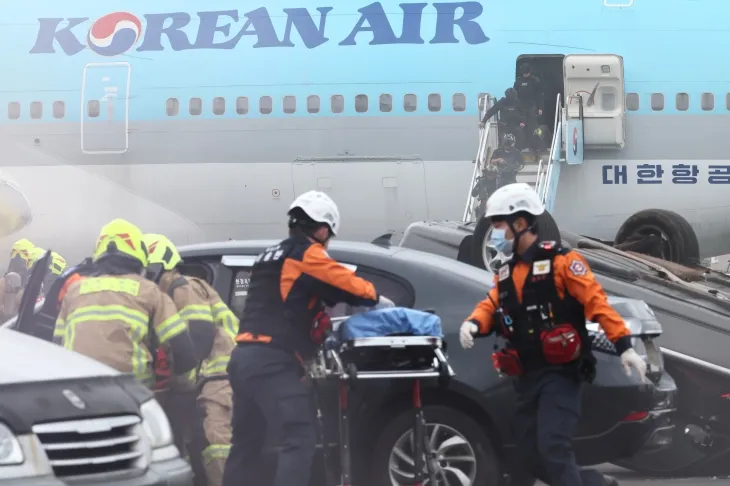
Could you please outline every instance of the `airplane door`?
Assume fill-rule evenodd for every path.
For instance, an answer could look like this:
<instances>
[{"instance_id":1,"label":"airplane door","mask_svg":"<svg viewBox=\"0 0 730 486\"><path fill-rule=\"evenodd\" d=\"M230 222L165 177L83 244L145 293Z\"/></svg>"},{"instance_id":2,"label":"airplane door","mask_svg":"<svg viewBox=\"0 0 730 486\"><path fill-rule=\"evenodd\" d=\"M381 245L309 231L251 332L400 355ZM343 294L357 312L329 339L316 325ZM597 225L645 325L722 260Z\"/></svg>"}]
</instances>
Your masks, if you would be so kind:
<instances>
[{"instance_id":1,"label":"airplane door","mask_svg":"<svg viewBox=\"0 0 730 486\"><path fill-rule=\"evenodd\" d=\"M320 190L331 196L338 205L342 222L342 230L338 238L370 241L388 231L402 232L412 222L429 219L426 192L424 163L419 157L366 157L342 156L329 158L297 158L292 165L293 188L295 197L309 190Z\"/></svg>"},{"instance_id":2,"label":"airplane door","mask_svg":"<svg viewBox=\"0 0 730 486\"><path fill-rule=\"evenodd\" d=\"M580 99L583 106L583 143L586 148L622 148L625 144L625 102L623 57L613 54L598 55L588 54L574 54L565 56L563 61L564 77L564 88L567 117L572 118L580 118Z\"/></svg>"},{"instance_id":3,"label":"airplane door","mask_svg":"<svg viewBox=\"0 0 730 486\"><path fill-rule=\"evenodd\" d=\"M122 154L128 150L129 109L129 100L131 73L131 65L127 62L110 62L108 63L89 63L84 67L82 83L81 108L81 149L84 154Z\"/></svg>"}]
</instances>

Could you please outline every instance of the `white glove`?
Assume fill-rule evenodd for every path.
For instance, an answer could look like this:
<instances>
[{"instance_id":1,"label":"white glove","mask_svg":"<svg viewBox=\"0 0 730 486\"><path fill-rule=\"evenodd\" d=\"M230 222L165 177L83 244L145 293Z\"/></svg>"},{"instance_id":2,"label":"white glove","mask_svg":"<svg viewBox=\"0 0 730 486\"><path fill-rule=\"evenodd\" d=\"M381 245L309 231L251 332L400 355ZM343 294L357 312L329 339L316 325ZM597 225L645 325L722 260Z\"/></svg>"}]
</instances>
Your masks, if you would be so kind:
<instances>
[{"instance_id":1,"label":"white glove","mask_svg":"<svg viewBox=\"0 0 730 486\"><path fill-rule=\"evenodd\" d=\"M627 376L631 376L631 367L637 371L642 382L647 381L645 376L647 369L647 364L638 354L633 348L629 348L621 354L620 359Z\"/></svg>"},{"instance_id":2,"label":"white glove","mask_svg":"<svg viewBox=\"0 0 730 486\"><path fill-rule=\"evenodd\" d=\"M377 303L375 307L375 309L379 309L390 308L395 307L395 303L391 300L384 296L380 295Z\"/></svg>"},{"instance_id":3,"label":"white glove","mask_svg":"<svg viewBox=\"0 0 730 486\"><path fill-rule=\"evenodd\" d=\"M474 343L474 335L479 331L478 326L471 322L467 321L461 325L459 337L461 346L465 349L469 349L473 347Z\"/></svg>"}]
</instances>

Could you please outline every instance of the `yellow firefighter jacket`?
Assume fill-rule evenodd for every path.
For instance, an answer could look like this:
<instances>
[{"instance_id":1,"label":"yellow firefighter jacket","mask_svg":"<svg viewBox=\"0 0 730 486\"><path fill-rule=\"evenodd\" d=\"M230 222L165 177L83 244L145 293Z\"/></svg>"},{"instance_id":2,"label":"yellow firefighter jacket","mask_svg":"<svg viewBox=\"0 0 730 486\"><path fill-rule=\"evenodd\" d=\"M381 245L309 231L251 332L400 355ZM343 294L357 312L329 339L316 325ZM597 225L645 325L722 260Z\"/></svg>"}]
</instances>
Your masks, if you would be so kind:
<instances>
[{"instance_id":1,"label":"yellow firefighter jacket","mask_svg":"<svg viewBox=\"0 0 730 486\"><path fill-rule=\"evenodd\" d=\"M231 353L235 347L235 338L238 326L238 319L222 300L215 290L207 282L194 277L182 276L176 271L165 272L160 280L160 289L169 295L172 287L172 298L177 307L182 318L186 321L194 320L208 322L215 326L216 330L214 341L210 354L202 361L199 373L195 370L191 371L190 381L195 383L201 379L217 376L225 375ZM181 277L187 282L182 285L177 283Z\"/></svg>"},{"instance_id":2,"label":"yellow firefighter jacket","mask_svg":"<svg viewBox=\"0 0 730 486\"><path fill-rule=\"evenodd\" d=\"M105 275L86 278L72 284L63 299L54 332L54 340L65 347L97 360L122 372L131 372L148 387L154 384L153 353L157 346L164 346L169 340L187 331L186 322L180 317L172 300L160 290L156 284L137 274L118 276Z\"/></svg>"}]
</instances>

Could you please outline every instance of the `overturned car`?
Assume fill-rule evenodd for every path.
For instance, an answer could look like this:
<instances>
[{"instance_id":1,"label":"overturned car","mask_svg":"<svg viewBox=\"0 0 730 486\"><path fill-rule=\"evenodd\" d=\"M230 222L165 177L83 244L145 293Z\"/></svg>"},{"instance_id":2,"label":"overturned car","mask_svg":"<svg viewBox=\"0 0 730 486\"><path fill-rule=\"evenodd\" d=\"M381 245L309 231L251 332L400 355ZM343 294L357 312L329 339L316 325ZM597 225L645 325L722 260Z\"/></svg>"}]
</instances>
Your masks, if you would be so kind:
<instances>
[{"instance_id":1,"label":"overturned car","mask_svg":"<svg viewBox=\"0 0 730 486\"><path fill-rule=\"evenodd\" d=\"M679 387L677 412L671 447L657 451L645 451L632 458L615 461L623 466L643 473L655 475L730 475L730 355L727 351L730 340L730 277L699 267L687 267L637 253L621 251L596 240L559 230L550 214L546 212L537 219L538 235L541 240L561 241L563 246L577 250L588 262L609 296L638 298L649 304L649 310L663 326L661 354L664 365ZM403 235L400 246L442 255L482 268L488 267L496 255L486 244L491 228L483 218L479 223L441 222L421 222L412 224ZM379 240L382 244L388 239L382 236Z\"/></svg>"}]
</instances>

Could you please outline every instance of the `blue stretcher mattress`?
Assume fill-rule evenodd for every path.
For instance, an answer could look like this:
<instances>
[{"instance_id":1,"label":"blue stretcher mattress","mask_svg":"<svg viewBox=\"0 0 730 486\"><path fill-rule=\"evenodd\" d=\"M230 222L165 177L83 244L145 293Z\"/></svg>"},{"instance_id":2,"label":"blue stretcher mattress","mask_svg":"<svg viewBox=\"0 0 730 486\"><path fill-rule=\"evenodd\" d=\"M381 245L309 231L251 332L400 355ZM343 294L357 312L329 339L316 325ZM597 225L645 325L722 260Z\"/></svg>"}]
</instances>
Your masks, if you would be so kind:
<instances>
[{"instance_id":1,"label":"blue stretcher mattress","mask_svg":"<svg viewBox=\"0 0 730 486\"><path fill-rule=\"evenodd\" d=\"M422 311L399 307L390 308L370 311L354 315L341 324L339 330L339 337L343 340L352 340L357 338L374 337L381 337L396 334L409 334L417 336L428 336L443 337L441 320L437 315Z\"/></svg>"}]
</instances>

